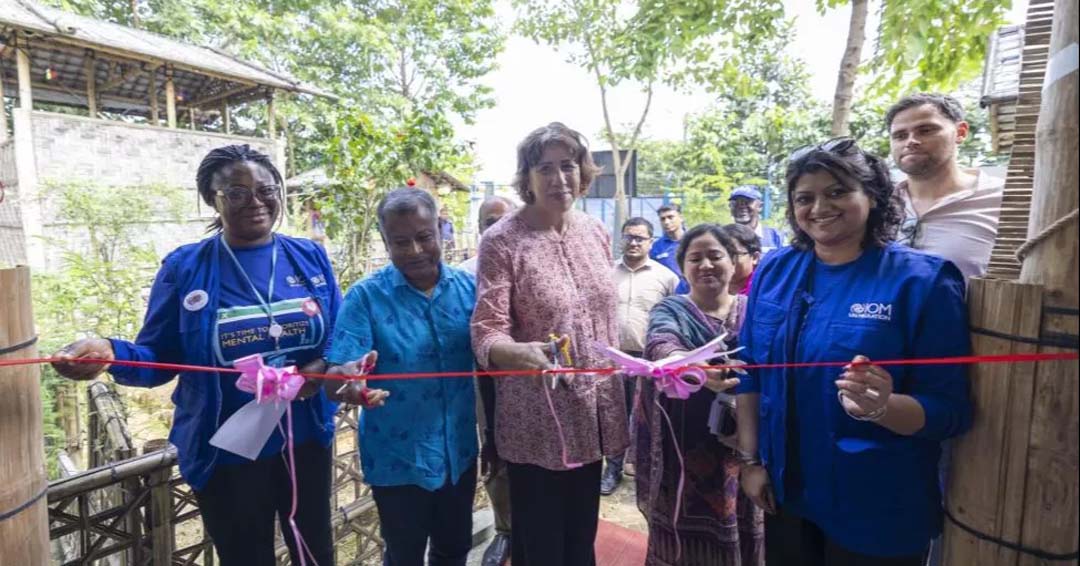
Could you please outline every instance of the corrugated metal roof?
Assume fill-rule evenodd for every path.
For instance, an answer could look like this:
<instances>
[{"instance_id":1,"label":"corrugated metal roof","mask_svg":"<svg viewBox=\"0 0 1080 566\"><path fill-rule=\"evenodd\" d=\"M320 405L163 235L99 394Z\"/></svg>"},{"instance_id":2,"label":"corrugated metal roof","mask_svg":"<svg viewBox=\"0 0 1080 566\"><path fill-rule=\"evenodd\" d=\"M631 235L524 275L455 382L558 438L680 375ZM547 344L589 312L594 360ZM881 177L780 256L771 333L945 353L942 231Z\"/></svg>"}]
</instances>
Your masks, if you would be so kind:
<instances>
[{"instance_id":1,"label":"corrugated metal roof","mask_svg":"<svg viewBox=\"0 0 1080 566\"><path fill-rule=\"evenodd\" d=\"M62 42L113 52L137 59L158 62L166 62L192 71L215 75L241 82L252 83L289 91L305 93L332 98L337 98L328 92L283 73L269 70L216 49L189 44L150 32L101 21L38 5L27 0L0 0L0 26L32 31Z\"/></svg>"}]
</instances>

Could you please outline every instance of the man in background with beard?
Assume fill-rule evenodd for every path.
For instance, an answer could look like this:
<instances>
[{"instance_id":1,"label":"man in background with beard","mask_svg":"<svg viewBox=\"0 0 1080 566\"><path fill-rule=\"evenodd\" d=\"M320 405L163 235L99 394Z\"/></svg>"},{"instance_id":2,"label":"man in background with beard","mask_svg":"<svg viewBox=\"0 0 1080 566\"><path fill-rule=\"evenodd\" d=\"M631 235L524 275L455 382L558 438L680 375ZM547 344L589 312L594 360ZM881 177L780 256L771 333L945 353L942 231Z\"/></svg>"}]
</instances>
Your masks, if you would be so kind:
<instances>
[{"instance_id":1,"label":"man in background with beard","mask_svg":"<svg viewBox=\"0 0 1080 566\"><path fill-rule=\"evenodd\" d=\"M752 185L743 185L734 189L729 198L729 208L734 222L747 227L754 231L760 242L762 255L784 245L782 236L778 231L761 223L760 218L763 207L763 201L762 192Z\"/></svg>"},{"instance_id":2,"label":"man in background with beard","mask_svg":"<svg viewBox=\"0 0 1080 566\"><path fill-rule=\"evenodd\" d=\"M944 258L956 264L966 279L985 273L996 237L1005 181L974 169L963 169L957 161L957 150L969 135L969 125L964 120L963 109L955 99L945 95L919 93L902 98L889 109L885 118L890 134L891 156L898 167L908 178L897 185L905 210L905 218L897 240L909 246Z\"/></svg>"}]
</instances>

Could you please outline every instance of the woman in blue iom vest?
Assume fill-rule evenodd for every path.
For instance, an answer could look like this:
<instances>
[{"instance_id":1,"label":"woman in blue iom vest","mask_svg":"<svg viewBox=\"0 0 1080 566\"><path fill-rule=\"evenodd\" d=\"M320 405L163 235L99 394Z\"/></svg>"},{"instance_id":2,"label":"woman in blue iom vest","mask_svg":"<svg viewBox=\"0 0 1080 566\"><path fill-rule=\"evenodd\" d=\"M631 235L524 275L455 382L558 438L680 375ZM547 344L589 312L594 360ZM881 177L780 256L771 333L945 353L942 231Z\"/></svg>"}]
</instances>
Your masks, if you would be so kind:
<instances>
[{"instance_id":1,"label":"woman in blue iom vest","mask_svg":"<svg viewBox=\"0 0 1080 566\"><path fill-rule=\"evenodd\" d=\"M757 269L740 338L748 364L849 361L848 366L754 370L740 383L737 400L741 484L749 496L766 511L766 564L800 566L919 565L931 538L941 531L942 511L936 472L941 441L963 432L970 425L972 412L965 367L957 365L876 366L873 361L969 354L965 285L959 270L950 262L891 243L902 215L883 161L862 151L851 138L839 138L793 152L787 170L788 216L794 236L793 245L770 254Z\"/></svg>"},{"instance_id":2,"label":"woman in blue iom vest","mask_svg":"<svg viewBox=\"0 0 1080 566\"><path fill-rule=\"evenodd\" d=\"M325 251L312 241L280 235L273 230L284 206L282 176L267 156L245 145L231 145L211 150L200 165L195 180L201 198L218 213L207 239L178 247L165 257L151 287L146 318L135 341L96 338L80 340L59 351L56 357L100 359L102 364L54 363L59 374L72 379L92 379L107 368L118 384L152 388L177 379L178 371L107 365L114 360L153 362L231 368L236 359L259 353L270 366L296 365L302 372L321 373L327 369L323 356L342 299ZM203 522L224 566L275 565L275 523L279 521L294 565L301 561L287 519L292 509L292 488L283 457L285 440L280 430L274 432L253 459L218 448L209 443L220 426L255 397L236 388L237 374L181 370L173 393L174 419L168 440L177 448L180 473L195 492ZM333 563L330 512L331 442L334 430L335 388L325 390L313 383L306 384L292 406L298 500L295 521L310 555L319 564Z\"/></svg>"}]
</instances>

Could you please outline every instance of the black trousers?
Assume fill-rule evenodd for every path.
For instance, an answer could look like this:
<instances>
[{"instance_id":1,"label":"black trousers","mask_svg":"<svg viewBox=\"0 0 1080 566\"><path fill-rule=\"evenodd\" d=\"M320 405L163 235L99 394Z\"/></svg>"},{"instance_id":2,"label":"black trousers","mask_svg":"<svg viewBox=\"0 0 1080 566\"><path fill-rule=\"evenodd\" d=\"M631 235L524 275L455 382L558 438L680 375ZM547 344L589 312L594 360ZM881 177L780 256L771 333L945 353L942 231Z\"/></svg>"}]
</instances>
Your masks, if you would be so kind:
<instances>
[{"instance_id":1,"label":"black trousers","mask_svg":"<svg viewBox=\"0 0 1080 566\"><path fill-rule=\"evenodd\" d=\"M384 566L424 566L424 553L430 539L429 566L464 566L472 543L472 511L477 479L476 464L463 473L455 485L449 481L433 492L414 485L392 486L373 486L372 491L380 521L380 531L385 543Z\"/></svg>"},{"instance_id":2,"label":"black trousers","mask_svg":"<svg viewBox=\"0 0 1080 566\"><path fill-rule=\"evenodd\" d=\"M599 490L602 462L598 461L573 470L555 471L532 465L509 463L512 533L512 565L517 566L595 566L594 544L597 531L600 495Z\"/></svg>"},{"instance_id":3,"label":"black trousers","mask_svg":"<svg viewBox=\"0 0 1080 566\"><path fill-rule=\"evenodd\" d=\"M211 538L223 566L272 566L276 564L274 552L275 518L280 522L280 528L288 548L293 564L299 564L299 556L288 520L292 502L291 484L283 457L275 457L232 465L219 466L203 489L195 491L205 529ZM330 515L331 449L313 441L295 447L298 496L295 520L306 545L320 565L333 565L333 546Z\"/></svg>"},{"instance_id":4,"label":"black trousers","mask_svg":"<svg viewBox=\"0 0 1080 566\"><path fill-rule=\"evenodd\" d=\"M765 525L766 566L922 566L924 562L924 553L902 557L881 557L862 554L845 549L829 539L819 527L811 522L791 514L785 514L781 511L774 515L766 514Z\"/></svg>"}]
</instances>

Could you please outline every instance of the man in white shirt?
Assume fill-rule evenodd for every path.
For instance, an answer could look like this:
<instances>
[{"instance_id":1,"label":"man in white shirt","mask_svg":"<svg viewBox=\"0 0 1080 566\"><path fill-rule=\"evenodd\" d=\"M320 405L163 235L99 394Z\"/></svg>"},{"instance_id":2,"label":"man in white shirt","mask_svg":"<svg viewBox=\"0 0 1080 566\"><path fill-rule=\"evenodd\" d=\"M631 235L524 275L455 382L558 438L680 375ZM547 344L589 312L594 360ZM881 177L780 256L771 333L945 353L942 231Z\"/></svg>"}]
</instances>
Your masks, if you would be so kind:
<instances>
[{"instance_id":1,"label":"man in white shirt","mask_svg":"<svg viewBox=\"0 0 1080 566\"><path fill-rule=\"evenodd\" d=\"M614 272L618 296L618 315L620 339L620 350L636 357L641 357L644 350L650 310L664 297L675 294L680 281L679 276L659 262L650 258L649 253L653 240L653 227L649 221L639 216L626 221L622 228L622 257L615 263ZM611 495L622 481L625 455L610 459L601 479L601 495ZM628 406L632 408L634 380L628 378L623 382Z\"/></svg>"},{"instance_id":2,"label":"man in white shirt","mask_svg":"<svg viewBox=\"0 0 1080 566\"><path fill-rule=\"evenodd\" d=\"M902 243L952 261L967 279L985 273L996 237L1005 180L990 176L975 169L963 169L957 161L957 149L970 133L960 105L953 97L937 94L915 94L902 98L887 111L886 122L890 133L892 158L908 179L898 184L899 193L904 203L905 217L898 239Z\"/></svg>"},{"instance_id":3,"label":"man in white shirt","mask_svg":"<svg viewBox=\"0 0 1080 566\"><path fill-rule=\"evenodd\" d=\"M481 429L482 447L482 465L487 469L482 472L485 477L484 483L491 502L495 519L495 536L485 551L481 562L481 566L503 566L509 559L511 547L511 535L509 481L505 465L496 457L492 457L495 450L493 431L488 417L493 415L494 399L494 385L489 377L476 379L479 391L478 402L482 405L478 411L478 423ZM508 199L497 196L492 196L485 199L479 208L478 229L481 234L515 209L516 205ZM475 255L456 266L475 275L477 271L477 256Z\"/></svg>"},{"instance_id":4,"label":"man in white shirt","mask_svg":"<svg viewBox=\"0 0 1080 566\"><path fill-rule=\"evenodd\" d=\"M489 196L482 202L478 212L478 228L481 236L486 229L490 227L503 217L513 211L516 207L515 203L503 197L497 196ZM456 266L475 275L477 272L477 254L472 256Z\"/></svg>"},{"instance_id":5,"label":"man in white shirt","mask_svg":"<svg viewBox=\"0 0 1080 566\"><path fill-rule=\"evenodd\" d=\"M886 123L890 133L891 156L908 178L896 186L904 204L905 218L898 236L899 242L949 260L959 268L966 280L985 273L996 237L1005 181L982 173L977 169L963 169L957 161L957 150L967 137L970 127L965 121L962 107L955 99L946 95L919 93L902 98L887 111ZM951 461L951 446L945 442L939 464L939 477L943 490ZM933 566L941 563L940 537L932 541L928 563Z\"/></svg>"}]
</instances>

